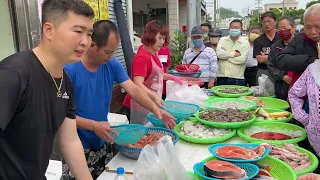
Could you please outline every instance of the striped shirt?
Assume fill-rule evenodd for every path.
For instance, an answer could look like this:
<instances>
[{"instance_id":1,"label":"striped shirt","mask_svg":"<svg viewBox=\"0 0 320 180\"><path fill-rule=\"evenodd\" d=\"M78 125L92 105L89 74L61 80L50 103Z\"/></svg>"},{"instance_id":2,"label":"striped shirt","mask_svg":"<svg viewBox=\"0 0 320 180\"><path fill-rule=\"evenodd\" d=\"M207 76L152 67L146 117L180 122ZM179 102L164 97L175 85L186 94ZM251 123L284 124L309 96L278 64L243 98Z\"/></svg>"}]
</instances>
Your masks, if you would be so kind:
<instances>
[{"instance_id":1,"label":"striped shirt","mask_svg":"<svg viewBox=\"0 0 320 180\"><path fill-rule=\"evenodd\" d=\"M216 76L216 73L218 69L217 58L215 51L211 48L204 45L203 44L200 51L204 51L194 60L193 64L196 64L200 66L200 69L198 69L202 72L200 78L203 82L208 82L211 80L215 80ZM194 48L190 48L186 50L184 55L182 64L190 64L190 63L194 57L199 53L194 52Z\"/></svg>"}]
</instances>

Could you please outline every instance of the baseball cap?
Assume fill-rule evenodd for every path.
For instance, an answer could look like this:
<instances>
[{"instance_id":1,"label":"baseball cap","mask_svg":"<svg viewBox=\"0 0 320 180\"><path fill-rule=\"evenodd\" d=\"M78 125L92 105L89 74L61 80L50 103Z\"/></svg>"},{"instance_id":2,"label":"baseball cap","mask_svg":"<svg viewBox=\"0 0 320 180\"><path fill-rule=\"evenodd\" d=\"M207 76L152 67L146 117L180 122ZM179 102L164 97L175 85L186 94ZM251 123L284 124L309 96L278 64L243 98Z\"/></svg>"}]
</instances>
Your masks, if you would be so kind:
<instances>
[{"instance_id":1,"label":"baseball cap","mask_svg":"<svg viewBox=\"0 0 320 180\"><path fill-rule=\"evenodd\" d=\"M209 36L218 37L222 36L222 31L219 29L211 29L209 32Z\"/></svg>"},{"instance_id":2,"label":"baseball cap","mask_svg":"<svg viewBox=\"0 0 320 180\"><path fill-rule=\"evenodd\" d=\"M192 29L191 34L191 36L204 36L204 33L201 27L202 26L196 26Z\"/></svg>"}]
</instances>

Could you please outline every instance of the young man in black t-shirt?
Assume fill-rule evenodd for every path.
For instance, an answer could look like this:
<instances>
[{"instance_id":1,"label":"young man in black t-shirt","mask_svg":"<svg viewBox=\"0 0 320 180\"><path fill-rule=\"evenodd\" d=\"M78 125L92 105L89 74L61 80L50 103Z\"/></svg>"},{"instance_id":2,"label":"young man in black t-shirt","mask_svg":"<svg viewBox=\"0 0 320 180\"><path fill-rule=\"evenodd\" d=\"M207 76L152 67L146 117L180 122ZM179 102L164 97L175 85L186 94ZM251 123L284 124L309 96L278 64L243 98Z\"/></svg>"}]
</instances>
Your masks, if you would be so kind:
<instances>
[{"instance_id":1,"label":"young man in black t-shirt","mask_svg":"<svg viewBox=\"0 0 320 180\"><path fill-rule=\"evenodd\" d=\"M258 69L257 78L263 74L265 74L269 76L267 64L268 60L268 56L270 52L271 48L271 44L272 45L281 39L280 35L277 32L275 27L277 23L276 15L272 12L267 12L261 15L261 21L263 26L264 34L263 34L254 41L253 48L253 58L256 58L258 62Z\"/></svg>"},{"instance_id":2,"label":"young man in black t-shirt","mask_svg":"<svg viewBox=\"0 0 320 180\"><path fill-rule=\"evenodd\" d=\"M0 64L0 97L1 101L0 106L0 180L41 180L46 179L45 175L52 149L53 140L57 132L60 144L60 148L69 167L78 180L87 180L92 178L86 163L84 155L84 151L76 130L75 109L72 84L63 70L65 64L80 60L83 54L90 47L94 13L92 9L85 3L80 0L45 0L42 9L42 39L40 45L32 50L17 53L4 59Z\"/></svg>"}]
</instances>

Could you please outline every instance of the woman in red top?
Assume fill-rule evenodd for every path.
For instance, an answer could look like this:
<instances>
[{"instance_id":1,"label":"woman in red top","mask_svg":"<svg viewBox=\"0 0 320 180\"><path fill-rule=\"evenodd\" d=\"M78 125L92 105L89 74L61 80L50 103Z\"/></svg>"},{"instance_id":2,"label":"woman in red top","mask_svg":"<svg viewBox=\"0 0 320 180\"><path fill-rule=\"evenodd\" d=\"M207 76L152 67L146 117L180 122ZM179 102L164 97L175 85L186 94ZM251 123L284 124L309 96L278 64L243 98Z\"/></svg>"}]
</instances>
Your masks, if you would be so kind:
<instances>
[{"instance_id":1,"label":"woman in red top","mask_svg":"<svg viewBox=\"0 0 320 180\"><path fill-rule=\"evenodd\" d=\"M162 47L159 51L158 53L160 61L163 66L163 72L166 73L167 73L169 68L171 65L171 60L170 56L171 56L169 48L166 46L167 47ZM162 99L164 100L166 97L166 80L163 80L163 84ZM141 45L138 50L138 51L144 47L144 45Z\"/></svg>"},{"instance_id":2,"label":"woman in red top","mask_svg":"<svg viewBox=\"0 0 320 180\"><path fill-rule=\"evenodd\" d=\"M146 26L143 34L141 39L143 46L139 48L138 52L134 57L131 67L131 78L136 85L137 85L148 94L148 95L160 108L163 104L163 100L161 99L163 88L163 80L172 80L176 82L181 83L180 78L175 76L164 73L163 66L160 60L159 56L159 52L163 46L167 46L169 42L169 31L168 27L163 25L160 21L150 21ZM126 108L126 114L131 124L146 124L146 114L149 112L137 103L127 94L124 101L124 105Z\"/></svg>"}]
</instances>

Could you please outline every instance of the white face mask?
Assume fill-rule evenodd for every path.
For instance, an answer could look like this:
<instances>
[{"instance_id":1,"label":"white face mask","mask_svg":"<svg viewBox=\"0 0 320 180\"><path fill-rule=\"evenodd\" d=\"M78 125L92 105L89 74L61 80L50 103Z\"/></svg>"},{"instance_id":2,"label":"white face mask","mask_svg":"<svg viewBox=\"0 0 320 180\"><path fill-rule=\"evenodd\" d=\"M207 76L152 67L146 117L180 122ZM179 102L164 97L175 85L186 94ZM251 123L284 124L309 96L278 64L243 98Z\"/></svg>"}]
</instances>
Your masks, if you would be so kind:
<instances>
[{"instance_id":1,"label":"white face mask","mask_svg":"<svg viewBox=\"0 0 320 180\"><path fill-rule=\"evenodd\" d=\"M214 45L218 44L218 43L220 39L220 37L210 37L210 41L212 45L213 43Z\"/></svg>"}]
</instances>

